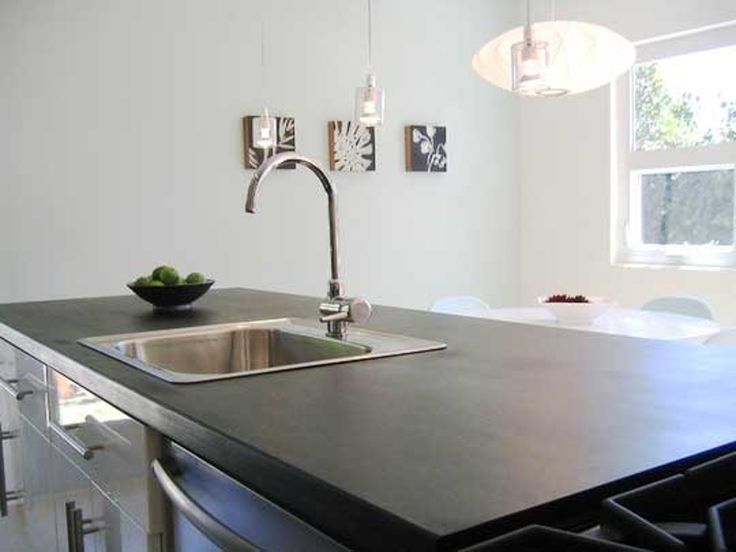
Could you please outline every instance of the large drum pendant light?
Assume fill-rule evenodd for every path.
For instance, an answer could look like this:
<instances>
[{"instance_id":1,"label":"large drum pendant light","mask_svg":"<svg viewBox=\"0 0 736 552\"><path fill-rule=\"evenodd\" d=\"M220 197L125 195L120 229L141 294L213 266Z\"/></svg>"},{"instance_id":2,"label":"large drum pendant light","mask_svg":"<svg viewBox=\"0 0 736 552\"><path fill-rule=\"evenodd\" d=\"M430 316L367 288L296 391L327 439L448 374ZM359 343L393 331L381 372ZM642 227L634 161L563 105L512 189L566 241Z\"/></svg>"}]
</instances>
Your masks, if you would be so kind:
<instances>
[{"instance_id":1,"label":"large drum pendant light","mask_svg":"<svg viewBox=\"0 0 736 552\"><path fill-rule=\"evenodd\" d=\"M499 87L522 95L537 96L555 96L580 93L605 85L630 68L635 61L635 48L632 43L620 35L600 25L575 21L547 21L531 23L529 17L529 4L527 0L527 20L526 24L503 33L480 48L475 54L472 61L473 69L484 79Z\"/></svg>"}]
</instances>

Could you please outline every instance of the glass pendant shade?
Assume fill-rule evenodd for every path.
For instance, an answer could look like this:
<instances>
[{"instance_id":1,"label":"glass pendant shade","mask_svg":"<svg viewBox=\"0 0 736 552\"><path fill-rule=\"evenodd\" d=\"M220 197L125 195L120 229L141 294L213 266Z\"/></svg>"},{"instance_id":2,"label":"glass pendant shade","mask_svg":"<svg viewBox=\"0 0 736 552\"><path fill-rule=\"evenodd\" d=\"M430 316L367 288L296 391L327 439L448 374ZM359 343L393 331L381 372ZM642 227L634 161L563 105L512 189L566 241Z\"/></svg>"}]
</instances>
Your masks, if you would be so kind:
<instances>
[{"instance_id":1,"label":"glass pendant shade","mask_svg":"<svg viewBox=\"0 0 736 552\"><path fill-rule=\"evenodd\" d=\"M376 79L373 74L369 74L366 82L366 86L357 88L356 92L355 111L355 120L365 126L372 127L378 126L382 124L384 117L384 103L385 97L383 89L376 87Z\"/></svg>"},{"instance_id":2,"label":"glass pendant shade","mask_svg":"<svg viewBox=\"0 0 736 552\"><path fill-rule=\"evenodd\" d=\"M594 89L609 83L632 66L635 59L635 48L632 43L616 33L599 25L573 21L544 21L510 30L493 39L478 50L472 60L473 69L484 79L501 88L525 95L544 96L574 94Z\"/></svg>"},{"instance_id":3,"label":"glass pendant shade","mask_svg":"<svg viewBox=\"0 0 736 552\"><path fill-rule=\"evenodd\" d=\"M266 107L260 117L254 119L252 127L252 141L255 147L261 149L270 149L276 146L276 119L269 115L268 109Z\"/></svg>"},{"instance_id":4,"label":"glass pendant shade","mask_svg":"<svg viewBox=\"0 0 736 552\"><path fill-rule=\"evenodd\" d=\"M534 95L549 87L546 82L547 67L549 62L547 43L534 41L531 31L528 27L523 42L512 45L511 50L512 76L512 91L526 95Z\"/></svg>"}]
</instances>

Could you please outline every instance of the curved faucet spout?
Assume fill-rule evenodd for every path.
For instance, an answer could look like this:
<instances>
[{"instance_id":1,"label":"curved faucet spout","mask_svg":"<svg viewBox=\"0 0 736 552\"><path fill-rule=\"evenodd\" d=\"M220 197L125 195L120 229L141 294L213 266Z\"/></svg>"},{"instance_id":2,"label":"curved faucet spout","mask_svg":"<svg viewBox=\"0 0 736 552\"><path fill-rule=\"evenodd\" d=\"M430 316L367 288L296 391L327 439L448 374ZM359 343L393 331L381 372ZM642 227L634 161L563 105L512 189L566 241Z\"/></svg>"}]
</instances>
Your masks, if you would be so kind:
<instances>
[{"instance_id":1,"label":"curved faucet spout","mask_svg":"<svg viewBox=\"0 0 736 552\"><path fill-rule=\"evenodd\" d=\"M300 154L289 152L285 152L270 157L264 161L254 174L249 185L245 207L246 212L254 214L256 209L255 202L258 187L274 169L284 164L293 163L302 165L310 169L319 180L328 198L329 231L331 264L331 276L329 288L329 298L341 297L342 290L339 278L338 233L337 222L336 193L325 172L318 163Z\"/></svg>"}]
</instances>

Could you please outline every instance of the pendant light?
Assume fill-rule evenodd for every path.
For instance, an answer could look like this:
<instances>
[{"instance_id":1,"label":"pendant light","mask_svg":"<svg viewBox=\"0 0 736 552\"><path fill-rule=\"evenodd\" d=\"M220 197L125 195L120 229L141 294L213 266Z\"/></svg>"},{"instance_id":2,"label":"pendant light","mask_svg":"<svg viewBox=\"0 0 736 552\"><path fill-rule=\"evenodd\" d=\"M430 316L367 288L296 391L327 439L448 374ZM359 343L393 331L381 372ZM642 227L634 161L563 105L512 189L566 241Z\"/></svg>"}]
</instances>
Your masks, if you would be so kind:
<instances>
[{"instance_id":1,"label":"pendant light","mask_svg":"<svg viewBox=\"0 0 736 552\"><path fill-rule=\"evenodd\" d=\"M372 69L372 9L371 0L367 0L368 30L368 69L365 86L357 88L355 102L355 120L365 126L372 127L378 126L382 124L384 119L384 104L385 97L383 89L376 87L376 77Z\"/></svg>"},{"instance_id":2,"label":"pendant light","mask_svg":"<svg viewBox=\"0 0 736 552\"><path fill-rule=\"evenodd\" d=\"M508 31L493 39L478 50L472 60L473 69L482 77L498 87L526 96L557 96L580 93L605 85L630 68L635 61L635 48L632 43L620 35L600 25L575 21L547 21L531 23L529 1L526 1L526 25Z\"/></svg>"},{"instance_id":3,"label":"pendant light","mask_svg":"<svg viewBox=\"0 0 736 552\"><path fill-rule=\"evenodd\" d=\"M527 18L522 41L512 45L511 50L512 76L512 90L524 95L536 94L547 88L546 79L547 66L549 62L548 46L546 42L535 41L532 31L530 20L529 0L527 0Z\"/></svg>"},{"instance_id":4,"label":"pendant light","mask_svg":"<svg viewBox=\"0 0 736 552\"><path fill-rule=\"evenodd\" d=\"M265 22L262 22L261 27L261 94L264 105L262 114L254 119L252 127L252 142L255 147L261 149L271 149L275 147L277 142L276 138L277 134L276 119L270 115L267 106L265 105L266 87L265 34Z\"/></svg>"},{"instance_id":5,"label":"pendant light","mask_svg":"<svg viewBox=\"0 0 736 552\"><path fill-rule=\"evenodd\" d=\"M271 149L275 147L276 143L276 119L269 114L268 108L264 106L263 110L260 116L256 117L252 126L253 135L252 140L254 147L261 149Z\"/></svg>"}]
</instances>

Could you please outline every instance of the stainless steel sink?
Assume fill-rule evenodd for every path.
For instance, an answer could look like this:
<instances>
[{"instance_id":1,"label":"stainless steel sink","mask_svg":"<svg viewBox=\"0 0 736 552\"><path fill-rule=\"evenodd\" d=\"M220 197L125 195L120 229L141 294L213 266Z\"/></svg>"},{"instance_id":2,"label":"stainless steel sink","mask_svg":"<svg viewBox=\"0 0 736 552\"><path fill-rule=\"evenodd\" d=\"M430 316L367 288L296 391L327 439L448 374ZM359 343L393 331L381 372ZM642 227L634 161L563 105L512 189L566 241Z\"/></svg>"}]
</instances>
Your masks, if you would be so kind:
<instances>
[{"instance_id":1,"label":"stainless steel sink","mask_svg":"<svg viewBox=\"0 0 736 552\"><path fill-rule=\"evenodd\" d=\"M248 322L87 338L79 341L84 345L169 382L186 383L207 381L287 370L443 349L445 344L431 341L355 328L351 330L346 340L325 337L324 328L309 321L291 318Z\"/></svg>"}]
</instances>

